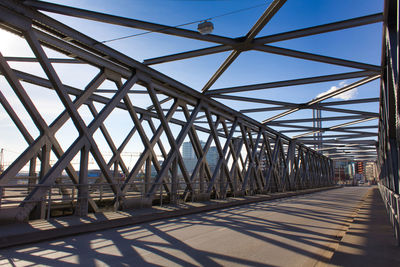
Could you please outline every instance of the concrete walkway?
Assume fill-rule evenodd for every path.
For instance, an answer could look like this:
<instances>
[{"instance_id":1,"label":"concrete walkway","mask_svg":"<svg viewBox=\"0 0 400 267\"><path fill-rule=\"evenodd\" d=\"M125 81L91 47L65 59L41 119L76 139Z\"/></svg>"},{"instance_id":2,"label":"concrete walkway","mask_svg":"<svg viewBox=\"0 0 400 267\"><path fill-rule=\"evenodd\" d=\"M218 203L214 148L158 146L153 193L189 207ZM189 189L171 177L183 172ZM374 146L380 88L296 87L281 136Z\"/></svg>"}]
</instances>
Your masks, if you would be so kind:
<instances>
[{"instance_id":1,"label":"concrete walkway","mask_svg":"<svg viewBox=\"0 0 400 267\"><path fill-rule=\"evenodd\" d=\"M393 229L392 228L381 197L378 188L375 187L369 191L367 196L363 204L340 243L331 260L329 266L400 266L400 247L396 246Z\"/></svg>"},{"instance_id":2,"label":"concrete walkway","mask_svg":"<svg viewBox=\"0 0 400 267\"><path fill-rule=\"evenodd\" d=\"M311 194L278 199L177 217L71 236L27 245L12 247L0 250L0 265L19 266L47 265L52 266L74 266L78 265L91 266L328 266L400 266L398 259L400 249L394 245L393 233L376 187L346 187Z\"/></svg>"},{"instance_id":3,"label":"concrete walkway","mask_svg":"<svg viewBox=\"0 0 400 267\"><path fill-rule=\"evenodd\" d=\"M259 195L240 197L233 197L222 200L212 200L205 202L186 202L181 204L173 205L154 206L150 208L137 209L128 211L108 212L101 212L94 214L90 214L86 217L66 216L48 220L34 220L27 223L20 223L8 225L0 225L0 248L26 244L68 236L97 231L118 227L148 222L203 212L253 203L313 193L338 188L334 186L332 187L300 190L295 192L290 192L276 193L265 195Z\"/></svg>"}]
</instances>

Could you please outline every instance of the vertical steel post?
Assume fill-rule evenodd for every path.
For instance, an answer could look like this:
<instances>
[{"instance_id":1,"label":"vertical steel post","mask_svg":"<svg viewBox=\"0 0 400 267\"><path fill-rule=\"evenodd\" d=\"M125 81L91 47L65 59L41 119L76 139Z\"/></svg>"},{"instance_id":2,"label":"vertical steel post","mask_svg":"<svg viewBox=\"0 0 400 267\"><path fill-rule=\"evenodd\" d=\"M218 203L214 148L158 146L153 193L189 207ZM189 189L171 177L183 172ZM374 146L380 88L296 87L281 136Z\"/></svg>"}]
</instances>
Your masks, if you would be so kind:
<instances>
[{"instance_id":1,"label":"vertical steel post","mask_svg":"<svg viewBox=\"0 0 400 267\"><path fill-rule=\"evenodd\" d=\"M178 175L178 164L177 159L175 159L172 164L171 184L171 186L170 199L171 203L175 204L177 203L177 199Z\"/></svg>"},{"instance_id":2,"label":"vertical steel post","mask_svg":"<svg viewBox=\"0 0 400 267\"><path fill-rule=\"evenodd\" d=\"M145 166L144 181L144 189L145 193L147 194L150 188L151 174L151 163L152 159L150 155L146 160Z\"/></svg>"},{"instance_id":3,"label":"vertical steel post","mask_svg":"<svg viewBox=\"0 0 400 267\"><path fill-rule=\"evenodd\" d=\"M47 143L42 147L41 156L40 174L39 177L39 185L43 184L42 183L43 178L46 174L49 168L50 159L51 145ZM45 219L46 215L46 207L45 196L42 196L40 201L37 204L35 208L32 212L31 214L32 218L39 219ZM51 187L47 187L50 189L51 191ZM50 208L49 206L48 209Z\"/></svg>"},{"instance_id":4,"label":"vertical steel post","mask_svg":"<svg viewBox=\"0 0 400 267\"><path fill-rule=\"evenodd\" d=\"M37 182L36 171L36 161L37 157L35 155L30 161L29 170L28 187L28 194L29 194L34 186Z\"/></svg>"},{"instance_id":5,"label":"vertical steel post","mask_svg":"<svg viewBox=\"0 0 400 267\"><path fill-rule=\"evenodd\" d=\"M88 177L89 147L90 146L87 145L83 146L80 152L80 160L79 183L77 196L77 200L75 212L75 215L82 217L87 216L88 212L88 204L89 194Z\"/></svg>"}]
</instances>

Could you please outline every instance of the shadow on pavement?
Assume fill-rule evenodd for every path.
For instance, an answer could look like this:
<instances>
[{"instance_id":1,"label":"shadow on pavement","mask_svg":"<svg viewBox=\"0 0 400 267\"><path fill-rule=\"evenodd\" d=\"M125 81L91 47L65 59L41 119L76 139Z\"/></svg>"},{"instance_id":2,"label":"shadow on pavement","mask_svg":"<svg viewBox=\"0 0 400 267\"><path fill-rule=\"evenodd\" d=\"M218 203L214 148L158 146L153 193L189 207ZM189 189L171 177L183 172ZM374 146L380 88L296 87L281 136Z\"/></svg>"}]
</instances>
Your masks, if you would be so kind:
<instances>
[{"instance_id":1,"label":"shadow on pavement","mask_svg":"<svg viewBox=\"0 0 400 267\"><path fill-rule=\"evenodd\" d=\"M334 252L331 244L338 242L337 233L346 226L349 218L361 201L366 189L356 195L354 189L345 188L304 196L300 196L273 201L263 202L231 208L164 220L138 225L118 228L23 246L0 250L0 264L19 266L47 265L54 266L74 266L78 265L93 266L98 265L121 266L242 266L302 266L311 260L328 263L329 259L323 252Z\"/></svg>"},{"instance_id":2,"label":"shadow on pavement","mask_svg":"<svg viewBox=\"0 0 400 267\"><path fill-rule=\"evenodd\" d=\"M393 230L383 202L378 189L374 188L370 195L367 198L354 221L351 225L348 231L340 243L339 247L333 256L330 262L331 266L400 266L400 247L396 246Z\"/></svg>"}]
</instances>

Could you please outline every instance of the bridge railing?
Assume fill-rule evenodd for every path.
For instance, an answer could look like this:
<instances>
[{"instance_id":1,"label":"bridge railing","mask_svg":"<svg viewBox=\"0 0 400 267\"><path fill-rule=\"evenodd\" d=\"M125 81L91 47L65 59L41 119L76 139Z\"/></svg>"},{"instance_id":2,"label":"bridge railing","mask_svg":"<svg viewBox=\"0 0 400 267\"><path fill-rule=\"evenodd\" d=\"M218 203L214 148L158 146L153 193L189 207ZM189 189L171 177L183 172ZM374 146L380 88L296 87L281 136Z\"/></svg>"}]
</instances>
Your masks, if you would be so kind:
<instances>
[{"instance_id":1,"label":"bridge railing","mask_svg":"<svg viewBox=\"0 0 400 267\"><path fill-rule=\"evenodd\" d=\"M80 184L64 184L60 183L51 185L32 184L24 183L4 185L0 185L0 211L3 216L3 222L12 221L12 216L21 204L33 204L42 209L42 219L49 219L53 217L69 215L79 215L79 207L80 203L89 201L89 199L95 202L99 208L99 211L109 211L110 207L109 203L113 203L116 198L122 197L124 209L136 209L147 208L156 205L162 206L166 204L179 204L187 202L200 202L210 200L211 196L202 189L203 185L198 182L192 184L192 188L188 189L186 182L179 182L175 184L170 183L165 184L175 190L168 192L162 187L166 185L160 182L158 191L152 198L148 198L146 190L154 183L136 182L132 182L128 184L133 190L127 191L124 195L120 196L114 194L109 183L102 183ZM41 187L46 193L38 200L26 199L34 187ZM240 197L246 195L256 195L256 191L245 193L239 191L220 195L218 199L225 199L229 197ZM83 188L87 188L88 195L79 195L77 191ZM299 186L297 190L307 189L312 188L309 186ZM115 183L114 186L120 187L123 183Z\"/></svg>"},{"instance_id":2,"label":"bridge railing","mask_svg":"<svg viewBox=\"0 0 400 267\"><path fill-rule=\"evenodd\" d=\"M378 154L378 164L381 194L387 208L389 215L394 227L397 240L400 246L399 229L399 201L398 203L400 185L399 180L400 172L399 168L400 150L400 132L399 83L399 0L388 0L385 1L382 56L382 78L380 92L380 111L379 126L377 150Z\"/></svg>"},{"instance_id":3,"label":"bridge railing","mask_svg":"<svg viewBox=\"0 0 400 267\"><path fill-rule=\"evenodd\" d=\"M391 190L385 186L381 183L377 183L384 203L389 216L390 221L393 227L398 246L400 246L400 195Z\"/></svg>"}]
</instances>

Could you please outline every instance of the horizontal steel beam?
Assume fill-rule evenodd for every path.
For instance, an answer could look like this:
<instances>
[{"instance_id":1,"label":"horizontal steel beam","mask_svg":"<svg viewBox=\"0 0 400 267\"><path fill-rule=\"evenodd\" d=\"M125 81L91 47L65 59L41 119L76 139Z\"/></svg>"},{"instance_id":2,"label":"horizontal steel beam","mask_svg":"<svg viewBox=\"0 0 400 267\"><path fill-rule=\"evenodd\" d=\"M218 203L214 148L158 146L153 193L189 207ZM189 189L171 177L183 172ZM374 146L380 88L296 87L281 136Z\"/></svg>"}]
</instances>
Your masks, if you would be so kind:
<instances>
[{"instance_id":1,"label":"horizontal steel beam","mask_svg":"<svg viewBox=\"0 0 400 267\"><path fill-rule=\"evenodd\" d=\"M249 85L240 86L210 90L204 94L212 96L214 95L230 93L237 92L243 92L250 91L267 89L283 87L291 86L308 84L325 82L332 81L348 79L364 77L373 75L378 73L375 71L355 71L357 72L352 72L320 76L305 78L289 80L273 82Z\"/></svg>"},{"instance_id":2,"label":"horizontal steel beam","mask_svg":"<svg viewBox=\"0 0 400 267\"><path fill-rule=\"evenodd\" d=\"M337 145L344 144L352 144L357 145L361 144L374 145L377 143L377 140L370 139L368 140L364 139L356 140L342 140L330 139L329 139L321 141L322 140L308 140L303 142L303 143L308 144L316 144L320 143L325 144L339 144Z\"/></svg>"},{"instance_id":3,"label":"horizontal steel beam","mask_svg":"<svg viewBox=\"0 0 400 267\"><path fill-rule=\"evenodd\" d=\"M297 104L296 104L288 102L278 101L266 99L254 98L240 96L228 95L216 95L212 97L215 98L231 100L247 102L258 103L268 104L277 105L288 107L296 107L299 105Z\"/></svg>"},{"instance_id":4,"label":"horizontal steel beam","mask_svg":"<svg viewBox=\"0 0 400 267\"><path fill-rule=\"evenodd\" d=\"M356 99L340 101L336 101L328 102L318 103L318 106L327 106L344 105L348 105L359 104L375 102L379 102L379 98L366 98L362 99Z\"/></svg>"},{"instance_id":5,"label":"horizontal steel beam","mask_svg":"<svg viewBox=\"0 0 400 267\"><path fill-rule=\"evenodd\" d=\"M115 93L119 90L111 89L98 89L94 92L99 93ZM143 90L130 90L127 92L131 93L140 94L147 94L147 91Z\"/></svg>"},{"instance_id":6,"label":"horizontal steel beam","mask_svg":"<svg viewBox=\"0 0 400 267\"><path fill-rule=\"evenodd\" d=\"M324 139L328 138L347 139L358 138L363 137L376 136L379 134L377 133L372 133L364 132L366 133L359 134L335 135L331 135L313 136L304 136L296 139L299 140L306 140L318 138Z\"/></svg>"},{"instance_id":7,"label":"horizontal steel beam","mask_svg":"<svg viewBox=\"0 0 400 267\"><path fill-rule=\"evenodd\" d=\"M365 121L364 116L356 115L351 115L347 116L340 116L330 117L314 118L300 119L282 120L269 122L268 125L277 125L280 123L300 123L318 121L333 121L346 120L359 119ZM378 119L378 117L373 117L375 118L367 118L370 119Z\"/></svg>"},{"instance_id":8,"label":"horizontal steel beam","mask_svg":"<svg viewBox=\"0 0 400 267\"><path fill-rule=\"evenodd\" d=\"M359 69L370 70L380 72L382 67L370 64L358 62L337 58L331 57L310 53L284 48L274 46L266 45L259 45L254 47L254 50L267 52L269 53L286 56L307 60L336 65L353 68Z\"/></svg>"},{"instance_id":9,"label":"horizontal steel beam","mask_svg":"<svg viewBox=\"0 0 400 267\"><path fill-rule=\"evenodd\" d=\"M335 150L324 150L329 152L327 153L329 154L330 153L339 153L349 151L353 152L370 153L375 153L376 151L376 149L367 149L369 148L361 149L357 148L349 149L346 150L346 149L335 148ZM334 151L335 152L330 152L328 151Z\"/></svg>"},{"instance_id":10,"label":"horizontal steel beam","mask_svg":"<svg viewBox=\"0 0 400 267\"><path fill-rule=\"evenodd\" d=\"M341 144L340 145L330 144L324 144L323 148L318 148L315 150L320 151L333 151L340 150L344 151L363 150L367 150L376 151L376 149L375 145L356 144L348 145L349 144L345 145Z\"/></svg>"},{"instance_id":11,"label":"horizontal steel beam","mask_svg":"<svg viewBox=\"0 0 400 267\"><path fill-rule=\"evenodd\" d=\"M203 41L233 45L237 43L230 38L209 34L203 35L196 31L182 29L171 26L164 25L142 21L134 19L92 11L62 5L39 1L24 1L23 4L41 10L54 13L75 17L111 24L155 32L160 32L166 34L199 40Z\"/></svg>"},{"instance_id":12,"label":"horizontal steel beam","mask_svg":"<svg viewBox=\"0 0 400 267\"><path fill-rule=\"evenodd\" d=\"M256 38L254 40L251 45L258 44L258 45L282 41L302 37L334 31L371 24L374 23L381 22L383 19L383 15L380 13L361 17L355 18L317 26L306 28L296 30L272 35ZM176 60L188 59L189 58L202 56L228 51L233 49L233 46L224 45L219 45L221 46L216 46L175 54L144 60L144 64L150 65L155 64L164 63ZM251 46L247 48L248 50Z\"/></svg>"},{"instance_id":13,"label":"horizontal steel beam","mask_svg":"<svg viewBox=\"0 0 400 267\"><path fill-rule=\"evenodd\" d=\"M350 152L345 152L339 153L341 152L335 153L331 153L323 154L329 157L340 156L347 155L351 154L351 156L363 157L368 156L368 157L373 156L377 157L375 156L377 155L376 150L374 153L366 152L357 152L354 151Z\"/></svg>"},{"instance_id":14,"label":"horizontal steel beam","mask_svg":"<svg viewBox=\"0 0 400 267\"><path fill-rule=\"evenodd\" d=\"M377 129L378 127L378 125L370 125L368 126L357 126L343 127L342 129L346 130L361 129Z\"/></svg>"},{"instance_id":15,"label":"horizontal steel beam","mask_svg":"<svg viewBox=\"0 0 400 267\"><path fill-rule=\"evenodd\" d=\"M207 55L229 51L233 49L231 46L219 45L221 46L218 46L207 48L200 49L187 52L179 53L171 55L153 58L144 60L142 64L149 65L164 63L179 60L185 59Z\"/></svg>"},{"instance_id":16,"label":"horizontal steel beam","mask_svg":"<svg viewBox=\"0 0 400 267\"><path fill-rule=\"evenodd\" d=\"M262 112L266 112L282 110L287 110L287 107L283 106L277 106L273 107L259 108L250 109L246 109L240 110L240 112L245 113L251 113Z\"/></svg>"},{"instance_id":17,"label":"horizontal steel beam","mask_svg":"<svg viewBox=\"0 0 400 267\"><path fill-rule=\"evenodd\" d=\"M254 40L254 44L263 44L282 41L319 34L335 31L356 27L376 23L383 21L383 13L378 13L374 14L355 18L336 22L315 26L277 34L267 36L258 38Z\"/></svg>"},{"instance_id":18,"label":"horizontal steel beam","mask_svg":"<svg viewBox=\"0 0 400 267\"><path fill-rule=\"evenodd\" d=\"M378 119L378 117L374 118L374 117L370 118L366 118L344 123L327 128L328 130L332 130L339 129L345 126L362 123L365 122L373 120ZM311 132L309 132L302 134L294 136L293 138L297 138L313 134L325 131L325 129L318 129L320 130L315 130ZM352 116L347 116L350 117Z\"/></svg>"},{"instance_id":19,"label":"horizontal steel beam","mask_svg":"<svg viewBox=\"0 0 400 267\"><path fill-rule=\"evenodd\" d=\"M360 80L353 83L337 89L331 92L327 93L308 102L302 105L301 108L303 109L308 107L335 96L348 91L375 80L379 78L380 76L381 75L377 75L369 77ZM262 123L265 124L282 117L300 110L300 107L297 107L290 110L284 112L280 114L274 116L263 121Z\"/></svg>"},{"instance_id":20,"label":"horizontal steel beam","mask_svg":"<svg viewBox=\"0 0 400 267\"><path fill-rule=\"evenodd\" d=\"M370 126L365 126L343 127L331 129L330 128L306 126L293 124L286 124L284 123L280 124L274 125L274 127L279 127L286 128L278 132L287 133L302 132L307 131L311 131L332 132L338 132L353 133L357 134L358 133L363 133L366 131L356 131L354 130L361 129L374 129L376 130L378 126L374 125Z\"/></svg>"},{"instance_id":21,"label":"horizontal steel beam","mask_svg":"<svg viewBox=\"0 0 400 267\"><path fill-rule=\"evenodd\" d=\"M86 63L77 59L71 58L49 58L49 61L52 63L75 63L86 64ZM37 62L39 61L35 58L27 57L5 57L6 62L7 61L16 62Z\"/></svg>"},{"instance_id":22,"label":"horizontal steel beam","mask_svg":"<svg viewBox=\"0 0 400 267\"><path fill-rule=\"evenodd\" d=\"M364 111L355 110L343 109L334 108L322 107L316 105L308 106L302 106L301 104L297 104L297 108L302 109L311 109L328 111L332 112L345 113L352 114L356 114L368 117L374 116L378 117L379 113L368 112ZM268 107L266 108L257 108L240 110L240 112L245 113L266 112L266 111L277 110L288 109L284 107L273 108L275 107Z\"/></svg>"}]
</instances>

